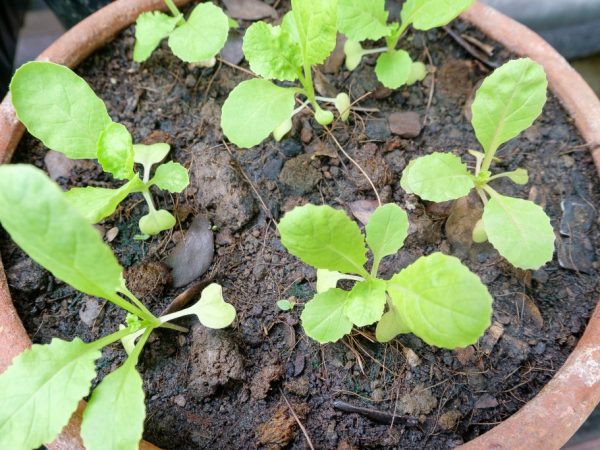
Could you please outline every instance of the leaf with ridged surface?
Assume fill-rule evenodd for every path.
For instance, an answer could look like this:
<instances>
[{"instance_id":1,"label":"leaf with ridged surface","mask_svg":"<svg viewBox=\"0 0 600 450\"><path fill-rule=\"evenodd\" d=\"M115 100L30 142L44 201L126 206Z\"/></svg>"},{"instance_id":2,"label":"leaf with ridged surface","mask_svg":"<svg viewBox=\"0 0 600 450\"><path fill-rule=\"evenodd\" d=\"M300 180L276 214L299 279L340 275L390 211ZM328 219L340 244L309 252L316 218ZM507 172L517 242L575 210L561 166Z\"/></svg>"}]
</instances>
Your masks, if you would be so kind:
<instances>
[{"instance_id":1,"label":"leaf with ridged surface","mask_svg":"<svg viewBox=\"0 0 600 450\"><path fill-rule=\"evenodd\" d=\"M395 254L402 246L408 234L409 223L407 214L404 210L395 204L392 203L379 206L370 217L365 229L366 233L366 241L374 255L375 260L381 260L383 257Z\"/></svg>"},{"instance_id":2,"label":"leaf with ridged surface","mask_svg":"<svg viewBox=\"0 0 600 450\"><path fill-rule=\"evenodd\" d=\"M370 279L355 284L349 293L345 308L345 313L355 326L365 326L370 325L380 320L384 312L386 301L386 282L379 279Z\"/></svg>"},{"instance_id":3,"label":"leaf with ridged surface","mask_svg":"<svg viewBox=\"0 0 600 450\"><path fill-rule=\"evenodd\" d=\"M475 0L407 0L404 4L401 13L401 18L403 25L410 24L416 29L421 30L427 30L445 25L452 21L471 6Z\"/></svg>"},{"instance_id":4,"label":"leaf with ridged surface","mask_svg":"<svg viewBox=\"0 0 600 450\"><path fill-rule=\"evenodd\" d=\"M295 24L297 29L298 39L305 64L313 65L323 63L335 47L336 43L337 25L337 0L292 0L292 10Z\"/></svg>"},{"instance_id":5,"label":"leaf with ridged surface","mask_svg":"<svg viewBox=\"0 0 600 450\"><path fill-rule=\"evenodd\" d=\"M142 62L149 58L152 53L158 46L162 40L167 37L175 28L177 24L182 17L181 15L174 17L158 11L144 12L137 18L135 29L135 43L133 55L134 62Z\"/></svg>"},{"instance_id":6,"label":"leaf with ridged surface","mask_svg":"<svg viewBox=\"0 0 600 450\"><path fill-rule=\"evenodd\" d=\"M339 31L351 39L357 41L362 41L367 39L376 40L388 35L391 31L387 25L388 13L385 9L385 0L338 0L338 27Z\"/></svg>"},{"instance_id":7,"label":"leaf with ridged surface","mask_svg":"<svg viewBox=\"0 0 600 450\"><path fill-rule=\"evenodd\" d=\"M334 288L317 295L305 305L304 309L301 315L302 324L305 332L308 336L322 344L337 341L352 330L352 323L349 318L345 315L344 311L348 295L348 292L338 288Z\"/></svg>"}]
</instances>

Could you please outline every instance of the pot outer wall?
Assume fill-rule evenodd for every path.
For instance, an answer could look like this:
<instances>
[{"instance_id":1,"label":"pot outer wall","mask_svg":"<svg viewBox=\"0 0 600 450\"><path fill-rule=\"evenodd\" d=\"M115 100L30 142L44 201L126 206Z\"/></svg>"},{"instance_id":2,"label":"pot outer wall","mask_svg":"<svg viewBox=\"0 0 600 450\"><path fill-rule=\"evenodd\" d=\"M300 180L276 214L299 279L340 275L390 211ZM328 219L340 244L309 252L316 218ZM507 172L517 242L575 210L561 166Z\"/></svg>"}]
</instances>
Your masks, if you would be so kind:
<instances>
[{"instance_id":1,"label":"pot outer wall","mask_svg":"<svg viewBox=\"0 0 600 450\"><path fill-rule=\"evenodd\" d=\"M571 437L600 401L600 308L597 306L580 341L563 366L541 392L515 414L488 432L462 446L463 450L559 449ZM549 45L535 33L493 9L480 3L476 4L461 17L518 55L528 56L544 66L548 76L550 87L573 118L580 133L589 146L596 166L600 172L600 102L591 89L567 62ZM37 58L47 60L74 67L133 22L141 12L165 8L163 0L117 0L85 19L66 33ZM30 346L31 342L13 306L0 260L0 371L5 370L15 356ZM8 94L0 106L0 164L9 162L25 129L17 119ZM60 436L48 447L52 450L79 450L83 448L79 435L81 412L86 404L82 400L76 414ZM158 448L142 440L139 447L146 450ZM184 5L191 0L176 0L175 4Z\"/></svg>"}]
</instances>

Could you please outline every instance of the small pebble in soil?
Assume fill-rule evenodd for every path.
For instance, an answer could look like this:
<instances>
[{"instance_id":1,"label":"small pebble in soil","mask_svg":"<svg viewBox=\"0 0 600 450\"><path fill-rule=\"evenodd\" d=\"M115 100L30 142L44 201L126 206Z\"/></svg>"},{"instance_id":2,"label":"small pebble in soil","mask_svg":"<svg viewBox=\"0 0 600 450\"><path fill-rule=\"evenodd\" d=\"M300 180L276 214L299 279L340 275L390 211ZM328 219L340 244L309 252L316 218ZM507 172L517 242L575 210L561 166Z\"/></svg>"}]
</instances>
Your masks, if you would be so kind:
<instances>
[{"instance_id":1,"label":"small pebble in soil","mask_svg":"<svg viewBox=\"0 0 600 450\"><path fill-rule=\"evenodd\" d=\"M481 349L484 354L489 355L500 338L504 333L504 328L499 322L494 322L487 331L483 338L481 340Z\"/></svg>"},{"instance_id":2,"label":"small pebble in soil","mask_svg":"<svg viewBox=\"0 0 600 450\"><path fill-rule=\"evenodd\" d=\"M474 409L482 409L493 408L497 406L498 406L498 402L496 398L489 394L483 394L482 396L478 398L474 406Z\"/></svg>"},{"instance_id":3,"label":"small pebble in soil","mask_svg":"<svg viewBox=\"0 0 600 450\"><path fill-rule=\"evenodd\" d=\"M454 429L459 420L462 416L461 412L457 410L450 410L441 415L439 419L438 423L441 429L447 431Z\"/></svg>"},{"instance_id":4,"label":"small pebble in soil","mask_svg":"<svg viewBox=\"0 0 600 450\"><path fill-rule=\"evenodd\" d=\"M392 133L401 137L408 138L416 138L422 131L421 119L418 113L409 111L407 112L395 112L389 115L388 118L389 127Z\"/></svg>"},{"instance_id":5,"label":"small pebble in soil","mask_svg":"<svg viewBox=\"0 0 600 450\"><path fill-rule=\"evenodd\" d=\"M391 136L391 132L389 127L388 122L382 119L374 119L366 121L365 132L368 138L372 140L385 141Z\"/></svg>"},{"instance_id":6,"label":"small pebble in soil","mask_svg":"<svg viewBox=\"0 0 600 450\"><path fill-rule=\"evenodd\" d=\"M294 157L299 155L303 152L303 148L301 143L293 139L286 139L281 142L280 147L281 150L284 155L289 158Z\"/></svg>"},{"instance_id":7,"label":"small pebble in soil","mask_svg":"<svg viewBox=\"0 0 600 450\"><path fill-rule=\"evenodd\" d=\"M82 322L89 327L93 326L94 322L97 320L101 313L105 302L91 297L87 297L83 303L79 312L79 316Z\"/></svg>"},{"instance_id":8,"label":"small pebble in soil","mask_svg":"<svg viewBox=\"0 0 600 450\"><path fill-rule=\"evenodd\" d=\"M26 257L7 269L6 274L8 283L11 288L18 290L26 294L29 294L40 291L45 289L48 284L48 272L32 260Z\"/></svg>"},{"instance_id":9,"label":"small pebble in soil","mask_svg":"<svg viewBox=\"0 0 600 450\"><path fill-rule=\"evenodd\" d=\"M321 173L312 164L312 160L311 156L307 154L302 154L304 155L297 156L286 161L280 175L280 181L286 185L293 192L299 194L305 194L311 192L317 184L321 178Z\"/></svg>"},{"instance_id":10,"label":"small pebble in soil","mask_svg":"<svg viewBox=\"0 0 600 450\"><path fill-rule=\"evenodd\" d=\"M398 411L402 414L407 414L413 416L418 416L422 414L428 414L436 408L438 404L438 400L428 388L423 384L417 384L411 392L404 395L398 400Z\"/></svg>"}]
</instances>

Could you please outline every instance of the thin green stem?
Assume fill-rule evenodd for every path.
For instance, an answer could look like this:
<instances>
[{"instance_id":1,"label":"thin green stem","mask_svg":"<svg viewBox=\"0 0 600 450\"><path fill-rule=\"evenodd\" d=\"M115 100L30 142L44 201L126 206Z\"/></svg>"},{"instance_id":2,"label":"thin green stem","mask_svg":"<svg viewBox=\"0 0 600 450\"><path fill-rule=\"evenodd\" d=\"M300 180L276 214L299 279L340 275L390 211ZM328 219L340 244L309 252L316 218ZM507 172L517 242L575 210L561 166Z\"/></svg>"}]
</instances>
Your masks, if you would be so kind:
<instances>
[{"instance_id":1,"label":"thin green stem","mask_svg":"<svg viewBox=\"0 0 600 450\"><path fill-rule=\"evenodd\" d=\"M135 366L137 363L142 350L146 343L148 338L152 332L154 328L146 328L143 334L139 340L136 344L133 350L130 355L129 355L125 364L131 365Z\"/></svg>"},{"instance_id":2,"label":"thin green stem","mask_svg":"<svg viewBox=\"0 0 600 450\"><path fill-rule=\"evenodd\" d=\"M484 206L486 205L488 200L483 189L479 188L476 189L476 190Z\"/></svg>"},{"instance_id":3,"label":"thin green stem","mask_svg":"<svg viewBox=\"0 0 600 450\"><path fill-rule=\"evenodd\" d=\"M92 346L95 349L100 349L105 347L125 337L138 331L138 329L133 330L131 327L127 327L97 340L89 343L88 345ZM143 323L143 327L152 329L151 325Z\"/></svg>"},{"instance_id":4,"label":"thin green stem","mask_svg":"<svg viewBox=\"0 0 600 450\"><path fill-rule=\"evenodd\" d=\"M142 191L142 193L145 200L148 205L150 212L152 213L156 211L152 198L149 192L149 190Z\"/></svg>"},{"instance_id":5,"label":"thin green stem","mask_svg":"<svg viewBox=\"0 0 600 450\"><path fill-rule=\"evenodd\" d=\"M371 276L376 278L377 276L381 260L380 258L375 258L373 264L371 271Z\"/></svg>"},{"instance_id":6,"label":"thin green stem","mask_svg":"<svg viewBox=\"0 0 600 450\"><path fill-rule=\"evenodd\" d=\"M164 0L166 5L173 16L175 17L181 14L179 10L172 0Z\"/></svg>"},{"instance_id":7,"label":"thin green stem","mask_svg":"<svg viewBox=\"0 0 600 450\"><path fill-rule=\"evenodd\" d=\"M384 53L390 50L388 47L381 47L377 48L371 49L366 49L362 51L363 56L366 55L373 54Z\"/></svg>"},{"instance_id":8,"label":"thin green stem","mask_svg":"<svg viewBox=\"0 0 600 450\"><path fill-rule=\"evenodd\" d=\"M124 299L116 294L106 299L108 300L121 308L134 315L146 320L150 320L154 317L152 315L148 316L145 312L136 306L131 304Z\"/></svg>"},{"instance_id":9,"label":"thin green stem","mask_svg":"<svg viewBox=\"0 0 600 450\"><path fill-rule=\"evenodd\" d=\"M132 293L129 290L125 285L125 283L123 283L120 292L123 294L130 300L141 310L145 313L151 318L156 320L157 319L139 299Z\"/></svg>"},{"instance_id":10,"label":"thin green stem","mask_svg":"<svg viewBox=\"0 0 600 450\"><path fill-rule=\"evenodd\" d=\"M396 47L399 41L410 24L410 22L406 22L408 23L401 23L401 24L397 32L393 35L386 39L387 46L387 50L390 51L395 50Z\"/></svg>"},{"instance_id":11,"label":"thin green stem","mask_svg":"<svg viewBox=\"0 0 600 450\"><path fill-rule=\"evenodd\" d=\"M189 332L189 329L184 327L169 323L165 323L161 324L157 327L169 329L180 332L185 333Z\"/></svg>"},{"instance_id":12,"label":"thin green stem","mask_svg":"<svg viewBox=\"0 0 600 450\"><path fill-rule=\"evenodd\" d=\"M489 171L489 169L494 158L495 154L497 150L497 147L484 152L484 158L481 167L481 171Z\"/></svg>"}]
</instances>

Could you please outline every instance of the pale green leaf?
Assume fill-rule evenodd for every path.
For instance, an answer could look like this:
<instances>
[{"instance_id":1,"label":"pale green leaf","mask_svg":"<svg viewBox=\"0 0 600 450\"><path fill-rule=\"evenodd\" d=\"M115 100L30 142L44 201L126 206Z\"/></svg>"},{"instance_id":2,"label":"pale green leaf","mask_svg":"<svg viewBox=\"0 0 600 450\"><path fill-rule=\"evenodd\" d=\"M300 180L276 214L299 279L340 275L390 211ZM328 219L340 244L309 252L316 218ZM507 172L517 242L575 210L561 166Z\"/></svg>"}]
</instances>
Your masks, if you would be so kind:
<instances>
[{"instance_id":1,"label":"pale green leaf","mask_svg":"<svg viewBox=\"0 0 600 450\"><path fill-rule=\"evenodd\" d=\"M484 226L489 241L512 265L524 269L537 269L552 259L554 248L555 235L549 218L541 207L531 201L494 194L484 208L483 217Z\"/></svg>"},{"instance_id":2,"label":"pale green leaf","mask_svg":"<svg viewBox=\"0 0 600 450\"><path fill-rule=\"evenodd\" d=\"M486 153L495 153L499 146L518 135L530 126L541 113L546 100L547 84L546 76L542 66L528 58L510 61L494 71L491 75L486 78L477 92L472 107L472 123L476 136Z\"/></svg>"},{"instance_id":3,"label":"pale green leaf","mask_svg":"<svg viewBox=\"0 0 600 450\"><path fill-rule=\"evenodd\" d=\"M216 329L224 328L230 325L235 318L236 312L234 307L230 304L225 302L222 293L222 287L216 283L211 283L202 291L200 299L197 303L190 308L190 313L196 314L201 324L209 328Z\"/></svg>"},{"instance_id":4,"label":"pale green leaf","mask_svg":"<svg viewBox=\"0 0 600 450\"><path fill-rule=\"evenodd\" d=\"M104 171L112 174L116 179L129 179L133 176L134 154L131 134L124 125L117 123L110 123L101 134L98 141L97 152L97 158Z\"/></svg>"},{"instance_id":5,"label":"pale green leaf","mask_svg":"<svg viewBox=\"0 0 600 450\"><path fill-rule=\"evenodd\" d=\"M139 144L133 144L134 152L134 162L140 164L144 167L144 170L150 170L151 166L162 161L170 151L170 145L165 143L156 143L151 145Z\"/></svg>"},{"instance_id":6,"label":"pale green leaf","mask_svg":"<svg viewBox=\"0 0 600 450\"><path fill-rule=\"evenodd\" d=\"M65 426L76 409L80 400L89 393L92 380L96 377L95 362L101 355L100 351L76 338L70 342L54 338L48 345L35 344L15 358L7 370L0 375L0 449L33 449L52 442Z\"/></svg>"},{"instance_id":7,"label":"pale green leaf","mask_svg":"<svg viewBox=\"0 0 600 450\"><path fill-rule=\"evenodd\" d=\"M421 62L412 62L411 68L406 82L407 85L411 85L419 81L424 80L427 75L427 69L425 65Z\"/></svg>"},{"instance_id":8,"label":"pale green leaf","mask_svg":"<svg viewBox=\"0 0 600 450\"><path fill-rule=\"evenodd\" d=\"M406 212L396 204L390 203L378 207L370 217L365 227L366 237L366 242L373 253L375 261L380 261L383 257L395 254L403 245L408 233L409 224Z\"/></svg>"},{"instance_id":9,"label":"pale green leaf","mask_svg":"<svg viewBox=\"0 0 600 450\"><path fill-rule=\"evenodd\" d=\"M386 301L386 281L374 278L373 279L362 281L355 284L348 295L345 308L345 314L355 326L365 326L370 325L380 320L384 312Z\"/></svg>"},{"instance_id":10,"label":"pale green leaf","mask_svg":"<svg viewBox=\"0 0 600 450\"><path fill-rule=\"evenodd\" d=\"M81 427L81 434L86 450L137 450L142 436L145 414L144 393L141 378L134 365L128 361L112 373L108 374L94 390L90 399L84 411Z\"/></svg>"},{"instance_id":11,"label":"pale green leaf","mask_svg":"<svg viewBox=\"0 0 600 450\"><path fill-rule=\"evenodd\" d=\"M142 62L149 58L152 53L158 46L161 40L167 37L175 28L178 22L182 19L181 15L174 17L158 11L141 13L136 22L135 37L135 43L133 55L134 62Z\"/></svg>"},{"instance_id":12,"label":"pale green leaf","mask_svg":"<svg viewBox=\"0 0 600 450\"><path fill-rule=\"evenodd\" d=\"M348 120L351 108L351 101L349 95L343 92L338 94L335 98L334 104L340 116L340 120L346 121Z\"/></svg>"},{"instance_id":13,"label":"pale green leaf","mask_svg":"<svg viewBox=\"0 0 600 450\"><path fill-rule=\"evenodd\" d=\"M155 174L151 182L160 188L168 191L172 193L180 193L189 185L189 177L187 169L179 163L170 161L157 167Z\"/></svg>"},{"instance_id":14,"label":"pale green leaf","mask_svg":"<svg viewBox=\"0 0 600 450\"><path fill-rule=\"evenodd\" d=\"M410 333L410 331L402 319L397 309L394 305L394 301L390 300L392 304L387 312L385 312L377 324L376 329L376 339L380 342L388 342L399 334L403 334Z\"/></svg>"},{"instance_id":15,"label":"pale green leaf","mask_svg":"<svg viewBox=\"0 0 600 450\"><path fill-rule=\"evenodd\" d=\"M391 278L388 283L388 292L392 299L408 329L427 343L439 347L451 349L474 344L490 325L492 309L492 298L482 281L456 258L438 252L421 258Z\"/></svg>"},{"instance_id":16,"label":"pale green leaf","mask_svg":"<svg viewBox=\"0 0 600 450\"><path fill-rule=\"evenodd\" d=\"M68 68L54 63L37 61L27 63L20 67L14 75L10 85L11 99L19 118L31 134L42 141L46 147L64 154L71 159L96 159L97 142L101 133L111 122L104 104L85 81Z\"/></svg>"},{"instance_id":17,"label":"pale green leaf","mask_svg":"<svg viewBox=\"0 0 600 450\"><path fill-rule=\"evenodd\" d=\"M292 10L297 30L298 38L303 57L304 64L313 65L323 63L333 50L336 44L337 26L337 0L292 0Z\"/></svg>"},{"instance_id":18,"label":"pale green leaf","mask_svg":"<svg viewBox=\"0 0 600 450\"><path fill-rule=\"evenodd\" d=\"M528 183L529 179L528 172L527 170L522 168L515 169L517 170L500 174L498 176L507 177L516 184L520 185L524 185Z\"/></svg>"},{"instance_id":19,"label":"pale green leaf","mask_svg":"<svg viewBox=\"0 0 600 450\"><path fill-rule=\"evenodd\" d=\"M401 13L401 19L404 27L412 24L415 29L422 30L427 30L446 25L471 6L475 0L407 0L404 4Z\"/></svg>"},{"instance_id":20,"label":"pale green leaf","mask_svg":"<svg viewBox=\"0 0 600 450\"><path fill-rule=\"evenodd\" d=\"M208 60L218 53L223 47L226 41L229 30L229 22L227 17L223 11L218 7L208 1L207 3L201 3L195 7L187 21L170 33L168 43L171 49L175 55L184 61L193 63Z\"/></svg>"},{"instance_id":21,"label":"pale green leaf","mask_svg":"<svg viewBox=\"0 0 600 450\"><path fill-rule=\"evenodd\" d=\"M71 204L58 186L50 180L44 172L32 166L24 165L0 165L0 221L15 243L25 251L31 258L51 272L55 276L88 295L111 299L122 286L122 269L109 247L102 240L96 229L83 218Z\"/></svg>"},{"instance_id":22,"label":"pale green leaf","mask_svg":"<svg viewBox=\"0 0 600 450\"><path fill-rule=\"evenodd\" d=\"M474 181L465 164L456 156L450 153L443 153L436 152L416 159L410 162L403 172L401 180L401 187L408 193L413 193L425 200L437 202L441 202L460 198L468 194L471 189L475 187Z\"/></svg>"},{"instance_id":23,"label":"pale green leaf","mask_svg":"<svg viewBox=\"0 0 600 450\"><path fill-rule=\"evenodd\" d=\"M302 65L302 59L299 46L288 33L279 26L273 26L261 21L251 25L246 32L243 41L243 51L252 71L265 78L289 81L297 81Z\"/></svg>"},{"instance_id":24,"label":"pale green leaf","mask_svg":"<svg viewBox=\"0 0 600 450\"><path fill-rule=\"evenodd\" d=\"M314 113L314 115L316 120L319 124L324 126L328 125L333 122L334 117L332 112L328 110L322 109L318 104L317 106Z\"/></svg>"},{"instance_id":25,"label":"pale green leaf","mask_svg":"<svg viewBox=\"0 0 600 450\"><path fill-rule=\"evenodd\" d=\"M475 243L482 243L487 241L488 240L484 225L482 219L479 219L476 223L473 229L472 234L472 238Z\"/></svg>"},{"instance_id":26,"label":"pale green leaf","mask_svg":"<svg viewBox=\"0 0 600 450\"><path fill-rule=\"evenodd\" d=\"M345 279L347 279L347 275L339 272L325 269L317 269L317 274L316 289L317 293L322 293L328 290L337 286L338 281Z\"/></svg>"},{"instance_id":27,"label":"pale green leaf","mask_svg":"<svg viewBox=\"0 0 600 450\"><path fill-rule=\"evenodd\" d=\"M66 198L86 220L93 224L97 223L113 214L119 204L131 193L140 191L144 186L141 180L136 175L133 179L118 189L114 189L94 187L73 188L65 193Z\"/></svg>"},{"instance_id":28,"label":"pale green leaf","mask_svg":"<svg viewBox=\"0 0 600 450\"><path fill-rule=\"evenodd\" d=\"M258 144L287 119L291 118L294 109L295 93L293 89L280 87L267 80L261 79L252 79L240 83L229 95L222 108L221 125L224 133L231 142L242 148L249 148Z\"/></svg>"},{"instance_id":29,"label":"pale green leaf","mask_svg":"<svg viewBox=\"0 0 600 450\"><path fill-rule=\"evenodd\" d=\"M319 206L308 204L294 209L284 215L278 226L282 244L286 247L289 252L315 268L365 275L364 265L367 261L364 240L358 225L347 216L344 211L334 209L328 206Z\"/></svg>"},{"instance_id":30,"label":"pale green leaf","mask_svg":"<svg viewBox=\"0 0 600 450\"><path fill-rule=\"evenodd\" d=\"M385 9L385 0L338 0L338 30L349 38L356 41L371 40L377 40L389 34L390 30L387 25L388 13Z\"/></svg>"},{"instance_id":31,"label":"pale green leaf","mask_svg":"<svg viewBox=\"0 0 600 450\"><path fill-rule=\"evenodd\" d=\"M385 86L391 89L396 89L407 83L409 77L411 73L412 65L413 64L409 54L404 50L392 50L381 54L376 61L375 72L379 81Z\"/></svg>"},{"instance_id":32,"label":"pale green leaf","mask_svg":"<svg viewBox=\"0 0 600 450\"><path fill-rule=\"evenodd\" d=\"M308 336L322 344L337 341L352 330L352 323L347 317L344 312L345 307L348 295L347 291L335 288L316 295L313 299L307 302L301 315L301 319L304 330Z\"/></svg>"},{"instance_id":33,"label":"pale green leaf","mask_svg":"<svg viewBox=\"0 0 600 450\"><path fill-rule=\"evenodd\" d=\"M176 223L176 219L170 212L160 209L162 210L155 210L151 211L146 215L142 216L139 221L139 229L145 234L151 236L158 234L163 231L173 228Z\"/></svg>"},{"instance_id":34,"label":"pale green leaf","mask_svg":"<svg viewBox=\"0 0 600 450\"><path fill-rule=\"evenodd\" d=\"M346 68L352 72L360 63L365 52L360 42L348 39L344 44L345 62Z\"/></svg>"},{"instance_id":35,"label":"pale green leaf","mask_svg":"<svg viewBox=\"0 0 600 450\"><path fill-rule=\"evenodd\" d=\"M291 118L289 118L285 120L278 126L273 130L273 138L278 142L292 129L293 125Z\"/></svg>"},{"instance_id":36,"label":"pale green leaf","mask_svg":"<svg viewBox=\"0 0 600 450\"><path fill-rule=\"evenodd\" d=\"M289 311L293 309L295 305L295 304L291 302L287 299L283 299L278 301L277 300L276 304L279 309L283 311Z\"/></svg>"}]
</instances>

